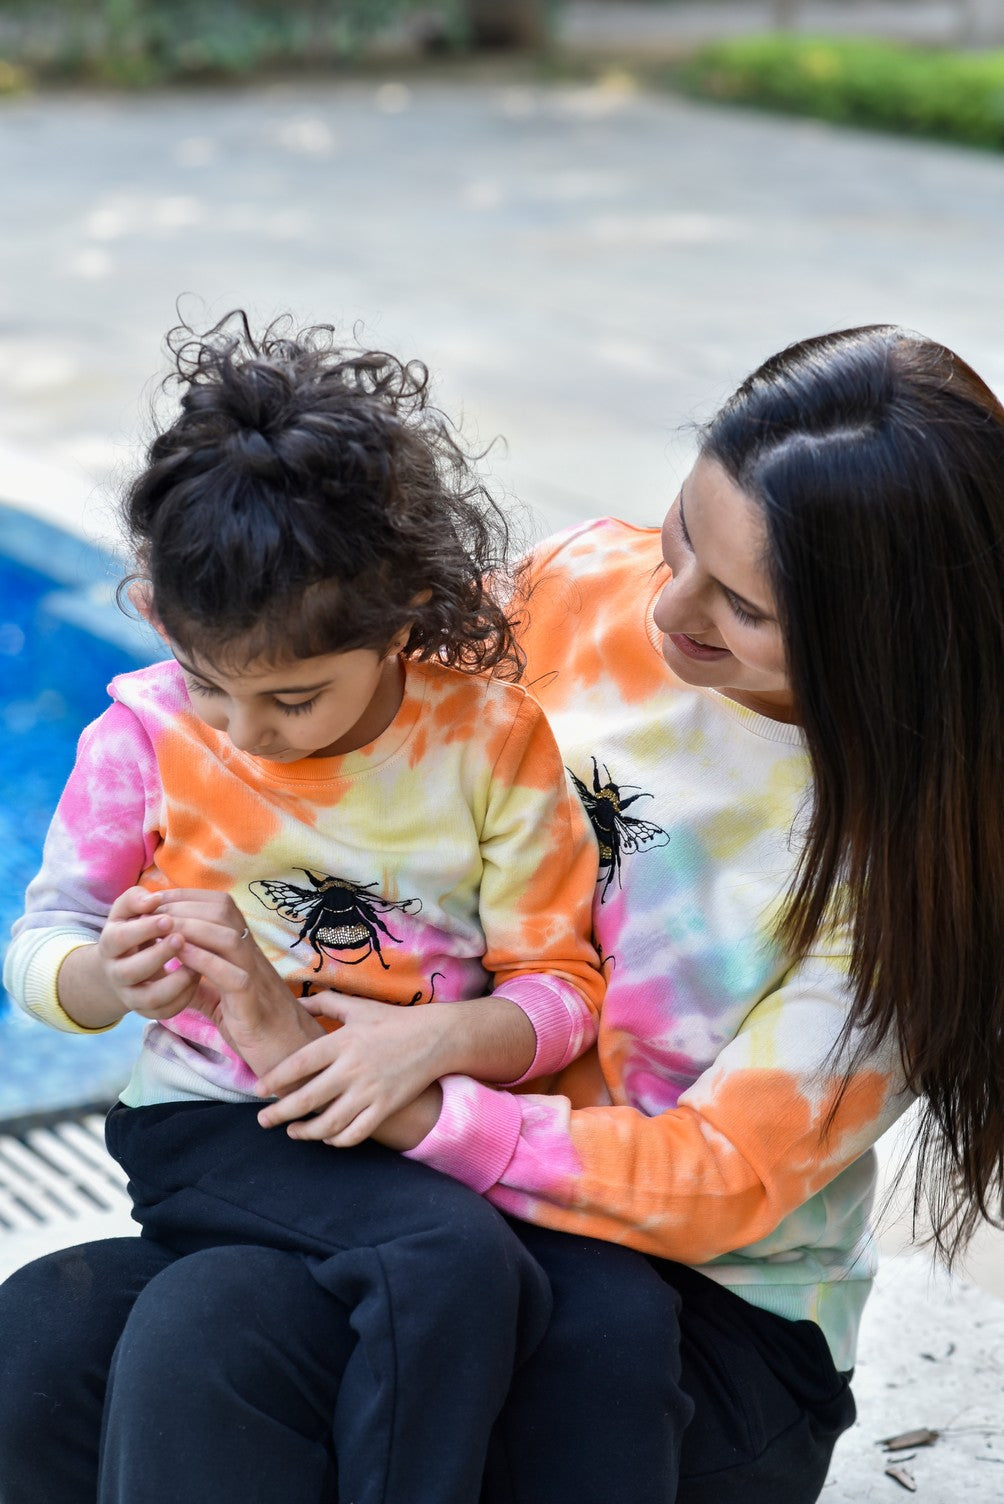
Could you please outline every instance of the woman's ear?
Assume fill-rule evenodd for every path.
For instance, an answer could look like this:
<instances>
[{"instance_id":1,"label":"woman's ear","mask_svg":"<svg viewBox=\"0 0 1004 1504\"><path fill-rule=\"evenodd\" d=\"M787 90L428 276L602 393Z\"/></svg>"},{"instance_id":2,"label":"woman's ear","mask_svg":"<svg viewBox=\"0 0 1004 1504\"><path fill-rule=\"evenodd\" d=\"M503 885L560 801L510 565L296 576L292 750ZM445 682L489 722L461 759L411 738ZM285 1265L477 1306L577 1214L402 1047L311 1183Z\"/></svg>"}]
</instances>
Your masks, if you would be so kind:
<instances>
[{"instance_id":1,"label":"woman's ear","mask_svg":"<svg viewBox=\"0 0 1004 1504\"><path fill-rule=\"evenodd\" d=\"M140 616L167 644L171 641L157 615L153 605L152 588L149 581L139 579L129 585L126 594L131 604Z\"/></svg>"}]
</instances>

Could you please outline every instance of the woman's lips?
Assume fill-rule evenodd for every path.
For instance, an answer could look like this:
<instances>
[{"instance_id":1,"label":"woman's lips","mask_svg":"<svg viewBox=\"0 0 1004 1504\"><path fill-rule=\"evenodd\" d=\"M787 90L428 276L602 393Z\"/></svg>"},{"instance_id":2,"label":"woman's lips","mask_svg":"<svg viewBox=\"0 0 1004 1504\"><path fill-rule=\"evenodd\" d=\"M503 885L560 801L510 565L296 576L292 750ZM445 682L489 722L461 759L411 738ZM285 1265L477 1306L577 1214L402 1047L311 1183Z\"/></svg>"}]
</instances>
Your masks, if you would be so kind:
<instances>
[{"instance_id":1,"label":"woman's lips","mask_svg":"<svg viewBox=\"0 0 1004 1504\"><path fill-rule=\"evenodd\" d=\"M683 633L667 634L668 638L678 650L687 657L701 661L715 661L732 656L727 649L706 645Z\"/></svg>"}]
</instances>

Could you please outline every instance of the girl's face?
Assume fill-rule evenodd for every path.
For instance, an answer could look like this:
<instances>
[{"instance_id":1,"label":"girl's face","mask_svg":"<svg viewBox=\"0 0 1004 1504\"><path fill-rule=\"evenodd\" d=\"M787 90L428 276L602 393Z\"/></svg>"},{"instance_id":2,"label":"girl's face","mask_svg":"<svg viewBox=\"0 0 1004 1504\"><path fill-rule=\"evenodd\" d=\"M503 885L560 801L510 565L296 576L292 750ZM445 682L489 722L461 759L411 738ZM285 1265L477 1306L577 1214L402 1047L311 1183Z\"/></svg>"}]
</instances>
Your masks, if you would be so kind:
<instances>
[{"instance_id":1,"label":"girl's face","mask_svg":"<svg viewBox=\"0 0 1004 1504\"><path fill-rule=\"evenodd\" d=\"M400 645L395 642L385 655L368 648L277 662L258 660L225 672L201 663L195 654L173 649L185 675L193 709L207 725L226 734L237 749L273 762L290 763L305 758L341 755L367 744L386 729L398 711L403 694L403 673L397 655Z\"/></svg>"},{"instance_id":2,"label":"girl's face","mask_svg":"<svg viewBox=\"0 0 1004 1504\"><path fill-rule=\"evenodd\" d=\"M766 537L759 509L714 460L699 458L666 518L662 531L663 555L673 574L656 603L654 621L663 635L663 655L675 674L687 683L710 688L774 720L793 721L795 717L775 603L764 564Z\"/></svg>"}]
</instances>

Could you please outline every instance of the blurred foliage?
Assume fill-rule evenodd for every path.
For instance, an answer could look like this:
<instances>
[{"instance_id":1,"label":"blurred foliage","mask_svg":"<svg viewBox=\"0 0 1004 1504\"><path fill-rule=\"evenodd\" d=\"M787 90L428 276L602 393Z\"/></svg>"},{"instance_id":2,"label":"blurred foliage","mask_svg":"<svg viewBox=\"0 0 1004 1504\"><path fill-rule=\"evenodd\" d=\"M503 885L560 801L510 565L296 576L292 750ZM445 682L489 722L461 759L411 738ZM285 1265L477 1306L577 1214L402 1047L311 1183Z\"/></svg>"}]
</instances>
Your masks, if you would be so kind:
<instances>
[{"instance_id":1,"label":"blurred foliage","mask_svg":"<svg viewBox=\"0 0 1004 1504\"><path fill-rule=\"evenodd\" d=\"M425 30L430 41L444 48L463 45L468 25L464 0L337 0L0 0L0 92L4 87L5 69L19 88L29 76L79 78L137 86L173 79L238 75L270 67L313 67L353 61L372 38L396 20L410 19Z\"/></svg>"},{"instance_id":2,"label":"blurred foliage","mask_svg":"<svg viewBox=\"0 0 1004 1504\"><path fill-rule=\"evenodd\" d=\"M785 34L739 38L706 46L672 70L672 82L691 93L718 100L740 102L841 122L1004 149L1004 52L952 52L863 40L841 40Z\"/></svg>"}]
</instances>

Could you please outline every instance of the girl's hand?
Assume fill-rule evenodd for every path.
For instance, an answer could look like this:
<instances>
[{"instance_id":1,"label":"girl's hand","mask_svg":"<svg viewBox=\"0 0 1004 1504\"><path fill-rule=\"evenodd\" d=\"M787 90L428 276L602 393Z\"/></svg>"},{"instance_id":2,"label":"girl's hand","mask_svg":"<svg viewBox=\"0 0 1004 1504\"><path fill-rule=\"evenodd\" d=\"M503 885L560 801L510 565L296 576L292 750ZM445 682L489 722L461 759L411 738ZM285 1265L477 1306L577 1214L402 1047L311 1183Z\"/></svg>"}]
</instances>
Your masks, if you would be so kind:
<instances>
[{"instance_id":1,"label":"girl's hand","mask_svg":"<svg viewBox=\"0 0 1004 1504\"><path fill-rule=\"evenodd\" d=\"M137 886L126 890L112 905L97 944L98 964L102 982L124 1013L132 1012L151 1020L169 1018L195 1004L198 996L208 1003L211 990L201 986L199 974L178 961L184 943L160 908L161 895Z\"/></svg>"},{"instance_id":2,"label":"girl's hand","mask_svg":"<svg viewBox=\"0 0 1004 1504\"><path fill-rule=\"evenodd\" d=\"M303 1047L263 1076L257 1088L261 1095L279 1097L258 1114L264 1128L287 1123L290 1137L323 1141L340 1148L362 1143L398 1112L409 1107L444 1071L444 1041L450 1029L450 1003L406 1007L325 991L303 999L297 1006L340 1022L342 1027Z\"/></svg>"},{"instance_id":3,"label":"girl's hand","mask_svg":"<svg viewBox=\"0 0 1004 1504\"><path fill-rule=\"evenodd\" d=\"M180 942L177 953L183 965L208 983L196 1005L210 1018L228 1042L258 1076L307 1042L323 1034L323 1027L301 1006L249 933L242 914L229 896L219 892L179 889L160 894L160 908Z\"/></svg>"}]
</instances>

